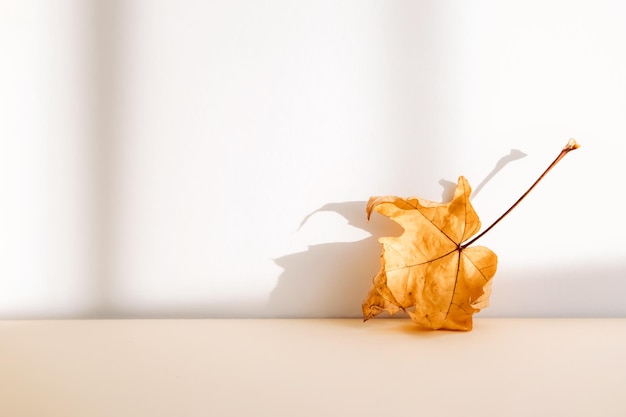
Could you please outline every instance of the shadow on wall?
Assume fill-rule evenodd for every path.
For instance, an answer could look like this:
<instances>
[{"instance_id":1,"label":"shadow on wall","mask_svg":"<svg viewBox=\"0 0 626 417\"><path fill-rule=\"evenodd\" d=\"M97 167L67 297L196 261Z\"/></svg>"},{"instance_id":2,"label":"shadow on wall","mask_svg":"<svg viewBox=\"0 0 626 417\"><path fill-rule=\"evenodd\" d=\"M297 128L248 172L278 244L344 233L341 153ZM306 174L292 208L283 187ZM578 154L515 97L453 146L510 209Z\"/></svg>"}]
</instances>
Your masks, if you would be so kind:
<instances>
[{"instance_id":1,"label":"shadow on wall","mask_svg":"<svg viewBox=\"0 0 626 417\"><path fill-rule=\"evenodd\" d=\"M368 231L372 236L357 242L344 242L328 243L310 246L307 251L280 257L274 261L284 269L265 309L265 317L361 317L361 305L371 285L372 279L378 270L381 250L377 237L399 235L402 230L397 224L382 216L374 215L369 223L365 217L365 201L349 202L327 204L312 214L322 211L333 211L347 219L350 225ZM620 260L590 261L583 263L573 262L567 265L538 265L525 268L516 267L510 268L502 262L495 277L490 307L479 313L480 317L626 317L626 262ZM443 193L449 192L446 186Z\"/></svg>"},{"instance_id":2,"label":"shadow on wall","mask_svg":"<svg viewBox=\"0 0 626 417\"><path fill-rule=\"evenodd\" d=\"M310 246L307 251L284 256L274 260L284 271L279 278L278 284L271 294L264 315L272 317L361 317L361 305L380 266L381 247L377 239L382 236L396 236L402 233L401 227L385 217L374 214L368 223L365 212L366 201L353 201L327 204L304 218L303 224L317 212L330 211L337 213L345 218L350 226L356 227L368 232L372 236L356 242L335 242ZM505 166L511 162L526 156L523 152L514 149L499 159L492 170L475 190L473 197ZM443 179L439 182L442 187L442 202L450 201L457 183Z\"/></svg>"},{"instance_id":3,"label":"shadow on wall","mask_svg":"<svg viewBox=\"0 0 626 417\"><path fill-rule=\"evenodd\" d=\"M480 313L480 317L626 317L626 261L614 259L599 261L590 260L583 262L574 262L564 265L535 265L524 268L509 268L502 261L494 279L491 306Z\"/></svg>"},{"instance_id":4,"label":"shadow on wall","mask_svg":"<svg viewBox=\"0 0 626 417\"><path fill-rule=\"evenodd\" d=\"M361 304L380 265L380 245L377 240L380 236L401 234L402 229L393 222L381 216L373 216L368 223L365 211L366 201L353 201L327 204L308 216L305 220L316 213L324 211L331 211L339 214L347 220L349 225L369 232L372 236L356 242L337 242L312 245L304 252L284 256L274 260L277 265L284 269L275 288L271 294L266 310L268 315L284 317L361 317Z\"/></svg>"}]
</instances>

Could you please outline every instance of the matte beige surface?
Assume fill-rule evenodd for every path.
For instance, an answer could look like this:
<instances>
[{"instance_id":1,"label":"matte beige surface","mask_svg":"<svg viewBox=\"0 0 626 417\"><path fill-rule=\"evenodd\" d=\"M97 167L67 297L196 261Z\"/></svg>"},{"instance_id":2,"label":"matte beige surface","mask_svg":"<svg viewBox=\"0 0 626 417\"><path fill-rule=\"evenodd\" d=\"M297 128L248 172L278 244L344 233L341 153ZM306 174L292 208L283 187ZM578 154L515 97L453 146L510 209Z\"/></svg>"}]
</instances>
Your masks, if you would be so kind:
<instances>
[{"instance_id":1,"label":"matte beige surface","mask_svg":"<svg viewBox=\"0 0 626 417\"><path fill-rule=\"evenodd\" d=\"M13 417L184 416L461 416L626 416L626 319L477 319L472 333L418 331L408 320L310 320L138 320L112 321L0 321L0 415Z\"/></svg>"}]
</instances>

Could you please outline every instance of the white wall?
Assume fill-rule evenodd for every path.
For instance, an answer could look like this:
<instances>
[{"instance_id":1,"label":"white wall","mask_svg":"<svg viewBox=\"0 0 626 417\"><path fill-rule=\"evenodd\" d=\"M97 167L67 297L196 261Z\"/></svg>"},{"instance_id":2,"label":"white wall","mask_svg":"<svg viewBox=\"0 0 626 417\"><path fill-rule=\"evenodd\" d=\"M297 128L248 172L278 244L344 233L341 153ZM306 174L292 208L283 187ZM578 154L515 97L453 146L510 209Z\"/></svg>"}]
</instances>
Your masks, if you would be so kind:
<instances>
[{"instance_id":1,"label":"white wall","mask_svg":"<svg viewBox=\"0 0 626 417\"><path fill-rule=\"evenodd\" d=\"M417 195L440 201L449 182L464 174L475 187L489 177L499 160L515 149L528 155L507 164L472 199L485 226L492 222L529 186L571 136L583 145L560 164L515 212L480 241L500 255L491 306L482 316L606 316L626 314L626 225L620 221L626 108L625 6L618 2L376 1L173 1L53 2L1 0L0 9L0 317L134 317L359 316L361 302L378 267L378 235L399 232L393 224L378 217L366 224L363 204L371 194Z\"/></svg>"}]
</instances>

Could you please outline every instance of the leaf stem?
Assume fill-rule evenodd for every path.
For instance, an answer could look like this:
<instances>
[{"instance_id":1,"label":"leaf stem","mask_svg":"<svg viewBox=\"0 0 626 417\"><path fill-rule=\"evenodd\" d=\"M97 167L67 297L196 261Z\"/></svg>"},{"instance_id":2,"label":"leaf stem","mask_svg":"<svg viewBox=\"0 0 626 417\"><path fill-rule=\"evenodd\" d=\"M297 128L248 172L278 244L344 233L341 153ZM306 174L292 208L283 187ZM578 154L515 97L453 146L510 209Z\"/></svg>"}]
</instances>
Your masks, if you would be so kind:
<instances>
[{"instance_id":1,"label":"leaf stem","mask_svg":"<svg viewBox=\"0 0 626 417\"><path fill-rule=\"evenodd\" d=\"M475 242L489 231L513 210L535 187L543 178L566 154L580 147L574 139L570 139L557 157L520 198L505 212L486 229L478 235L469 241L461 245L462 250Z\"/></svg>"}]
</instances>

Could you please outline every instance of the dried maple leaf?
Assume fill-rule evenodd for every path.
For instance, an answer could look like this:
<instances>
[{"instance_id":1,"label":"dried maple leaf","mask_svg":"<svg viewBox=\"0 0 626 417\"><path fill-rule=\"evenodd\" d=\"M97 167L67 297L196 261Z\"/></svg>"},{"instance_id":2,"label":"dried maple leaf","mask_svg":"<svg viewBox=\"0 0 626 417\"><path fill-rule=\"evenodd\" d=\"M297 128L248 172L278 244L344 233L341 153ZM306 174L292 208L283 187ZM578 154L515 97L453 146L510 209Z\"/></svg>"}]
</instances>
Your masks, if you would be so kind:
<instances>
[{"instance_id":1,"label":"dried maple leaf","mask_svg":"<svg viewBox=\"0 0 626 417\"><path fill-rule=\"evenodd\" d=\"M368 218L374 210L396 221L405 230L399 237L386 237L379 239L382 246L381 268L363 305L363 317L367 320L385 311L393 315L400 310L406 311L414 322L422 326L434 329L471 330L473 314L488 306L492 279L496 271L497 255L486 247L468 247L507 215L568 152L579 147L574 140L570 140L559 155L530 188L507 211L482 233L470 240L480 229L480 221L469 200L471 189L466 179L460 176L452 201L448 203L438 203L415 197L405 199L395 196L371 197L366 208Z\"/></svg>"},{"instance_id":2,"label":"dried maple leaf","mask_svg":"<svg viewBox=\"0 0 626 417\"><path fill-rule=\"evenodd\" d=\"M369 319L384 310L394 313L400 308L405 309L415 322L426 327L437 329L443 328L461 330L470 330L472 326L472 315L486 305L489 293L489 284L496 271L497 255L485 247L466 248L461 245L480 230L480 221L469 200L471 189L466 179L460 176L452 202L441 204L418 198L404 199L392 196L370 198L367 207L368 216L375 210L397 222L405 231L398 237L387 237L379 239L384 249L381 259L382 268L374 280L374 284L363 306L365 318Z\"/></svg>"}]
</instances>

